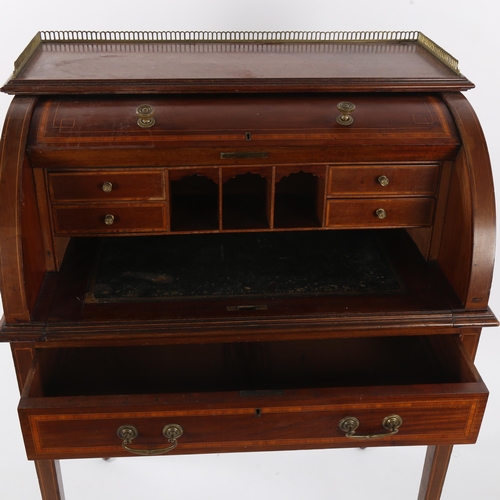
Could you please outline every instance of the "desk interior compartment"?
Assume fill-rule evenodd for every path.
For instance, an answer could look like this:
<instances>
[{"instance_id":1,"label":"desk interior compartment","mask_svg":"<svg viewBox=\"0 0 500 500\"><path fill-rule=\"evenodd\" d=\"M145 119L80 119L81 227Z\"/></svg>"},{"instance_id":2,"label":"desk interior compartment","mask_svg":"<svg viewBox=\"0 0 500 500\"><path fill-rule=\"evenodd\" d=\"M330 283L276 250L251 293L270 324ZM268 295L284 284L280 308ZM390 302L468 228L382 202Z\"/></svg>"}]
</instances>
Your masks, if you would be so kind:
<instances>
[{"instance_id":1,"label":"desk interior compartment","mask_svg":"<svg viewBox=\"0 0 500 500\"><path fill-rule=\"evenodd\" d=\"M222 201L222 225L224 229L266 229L270 227L271 221L272 179L272 168L258 168L248 172L229 169L223 172Z\"/></svg>"},{"instance_id":2,"label":"desk interior compartment","mask_svg":"<svg viewBox=\"0 0 500 500\"><path fill-rule=\"evenodd\" d=\"M456 334L424 336L353 338L286 342L257 342L253 343L45 348L39 350L28 377L19 408L28 455L32 459L113 456L127 456L116 430L125 425L134 425L139 434L131 447L156 449L166 445L160 431L168 424L181 425L183 432L173 453L211 452L359 446L359 440L347 437L338 425L344 417L356 417L360 423L358 434L387 434L380 424L387 416L398 415L403 423L396 434L361 440L363 445L469 443L476 439L487 399L487 390Z\"/></svg>"},{"instance_id":3,"label":"desk interior compartment","mask_svg":"<svg viewBox=\"0 0 500 500\"><path fill-rule=\"evenodd\" d=\"M219 230L219 170L215 168L187 170L169 170L170 200L170 228L172 232Z\"/></svg>"},{"instance_id":4,"label":"desk interior compartment","mask_svg":"<svg viewBox=\"0 0 500 500\"><path fill-rule=\"evenodd\" d=\"M323 168L305 167L300 170L281 167L276 169L274 224L274 228L313 228L322 226L323 218L325 174Z\"/></svg>"}]
</instances>

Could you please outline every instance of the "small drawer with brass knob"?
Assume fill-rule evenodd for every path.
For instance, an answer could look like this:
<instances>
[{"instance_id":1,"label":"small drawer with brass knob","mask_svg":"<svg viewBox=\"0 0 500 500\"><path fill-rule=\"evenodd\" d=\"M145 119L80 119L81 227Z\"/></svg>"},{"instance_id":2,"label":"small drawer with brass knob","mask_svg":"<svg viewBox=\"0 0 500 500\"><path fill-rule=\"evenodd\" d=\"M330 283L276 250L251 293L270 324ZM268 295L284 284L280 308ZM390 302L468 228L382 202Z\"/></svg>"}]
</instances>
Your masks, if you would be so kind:
<instances>
[{"instance_id":1,"label":"small drawer with brass knob","mask_svg":"<svg viewBox=\"0 0 500 500\"><path fill-rule=\"evenodd\" d=\"M424 227L432 224L434 211L434 198L369 198L367 199L328 199L325 220L325 227L344 228L369 228L392 227Z\"/></svg>"},{"instance_id":2,"label":"small drawer with brass knob","mask_svg":"<svg viewBox=\"0 0 500 500\"><path fill-rule=\"evenodd\" d=\"M328 174L327 195L331 197L360 196L358 197L375 196L435 196L439 175L439 164L417 165L413 164L387 165L380 165L337 165L329 167Z\"/></svg>"},{"instance_id":3,"label":"small drawer with brass knob","mask_svg":"<svg viewBox=\"0 0 500 500\"><path fill-rule=\"evenodd\" d=\"M55 203L61 203L82 201L137 200L158 200L165 199L165 191L164 172L160 169L139 170L135 169L104 169L100 171L65 171L49 172L48 177L49 192L51 201Z\"/></svg>"},{"instance_id":4,"label":"small drawer with brass knob","mask_svg":"<svg viewBox=\"0 0 500 500\"><path fill-rule=\"evenodd\" d=\"M98 234L103 235L119 233L135 234L154 233L165 231L167 227L166 206L161 203L133 203L127 204L117 203L106 205L95 204L83 205L55 205L52 211L53 215L54 231L55 235L77 235Z\"/></svg>"}]
</instances>

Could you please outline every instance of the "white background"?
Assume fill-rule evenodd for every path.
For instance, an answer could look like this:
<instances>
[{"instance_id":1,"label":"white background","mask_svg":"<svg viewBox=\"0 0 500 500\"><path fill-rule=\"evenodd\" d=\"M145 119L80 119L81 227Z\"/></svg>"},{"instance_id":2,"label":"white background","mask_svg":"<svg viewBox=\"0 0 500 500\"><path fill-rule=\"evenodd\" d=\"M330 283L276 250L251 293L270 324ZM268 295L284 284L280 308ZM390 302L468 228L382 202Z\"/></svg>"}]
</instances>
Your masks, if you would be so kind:
<instances>
[{"instance_id":1,"label":"white background","mask_svg":"<svg viewBox=\"0 0 500 500\"><path fill-rule=\"evenodd\" d=\"M248 2L233 0L145 0L134 2L110 0L88 0L79 3L59 0L27 0L16 2L4 0L0 13L0 79L5 82L13 69L13 62L38 30L397 30L420 30L459 59L462 72L476 84L477 89L467 92L484 128L497 181L500 175L499 70L498 57L500 45L497 29L498 12L492 0L349 0L340 2L336 0L255 0ZM407 448L336 450L147 458L63 461L62 466L67 500L162 499L176 500L207 499L225 499L350 500L366 499L415 500L425 449L420 447ZM455 447L442 500L496 500L500 498L499 458L500 440L500 379L497 360L500 355L500 330L485 328L476 363L491 392L482 430L477 445ZM0 344L0 498L12 500L40 499L33 463L26 461L16 411L18 396L8 344ZM495 279L492 291L491 307L500 315L500 279ZM11 97L0 95L0 117L4 116Z\"/></svg>"}]
</instances>

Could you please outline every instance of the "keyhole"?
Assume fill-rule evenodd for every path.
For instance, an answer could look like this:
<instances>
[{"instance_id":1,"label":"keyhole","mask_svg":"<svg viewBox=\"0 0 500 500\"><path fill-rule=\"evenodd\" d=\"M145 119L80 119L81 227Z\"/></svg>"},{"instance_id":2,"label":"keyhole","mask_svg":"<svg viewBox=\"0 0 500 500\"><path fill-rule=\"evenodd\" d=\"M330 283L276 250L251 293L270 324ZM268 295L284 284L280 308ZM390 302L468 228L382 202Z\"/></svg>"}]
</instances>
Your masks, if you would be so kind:
<instances>
[{"instance_id":1,"label":"keyhole","mask_svg":"<svg viewBox=\"0 0 500 500\"><path fill-rule=\"evenodd\" d=\"M262 415L262 410L260 408L256 408L258 409L255 409L255 416L257 417L261 417Z\"/></svg>"},{"instance_id":2,"label":"keyhole","mask_svg":"<svg viewBox=\"0 0 500 500\"><path fill-rule=\"evenodd\" d=\"M247 141L251 141L252 139L252 134L250 132L246 132L248 133L245 133L245 138Z\"/></svg>"}]
</instances>

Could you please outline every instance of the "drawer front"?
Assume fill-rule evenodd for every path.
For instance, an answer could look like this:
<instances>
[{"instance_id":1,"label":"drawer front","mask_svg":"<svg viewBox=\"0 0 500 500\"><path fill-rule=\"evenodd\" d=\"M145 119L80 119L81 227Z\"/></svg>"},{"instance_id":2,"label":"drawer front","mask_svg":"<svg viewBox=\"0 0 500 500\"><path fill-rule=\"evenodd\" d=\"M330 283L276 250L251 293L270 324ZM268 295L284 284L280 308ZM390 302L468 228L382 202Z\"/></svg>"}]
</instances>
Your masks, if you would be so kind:
<instances>
[{"instance_id":1,"label":"drawer front","mask_svg":"<svg viewBox=\"0 0 500 500\"><path fill-rule=\"evenodd\" d=\"M368 397L361 403L362 396L353 394L352 403L336 404L322 404L270 405L258 398L248 398L247 405L230 405L212 404L209 409L203 404L178 410L159 409L159 404L155 408L115 411L83 408L49 414L40 412L36 413L21 410L21 418L29 459L36 459L117 456L132 456L136 454L163 454L208 453L317 448L351 447L364 446L443 444L471 443L476 440L487 396L470 394L463 397L451 394L425 398L416 396L412 399L380 396L376 399ZM360 421L354 435L362 438L346 437L346 430L341 429L339 423L348 416ZM121 427L133 427L137 435L127 444L129 451L123 448L123 438L118 435ZM396 433L383 427L384 419L398 415L402 423ZM175 442L164 436L164 429L171 425L180 426L182 433Z\"/></svg>"},{"instance_id":2,"label":"drawer front","mask_svg":"<svg viewBox=\"0 0 500 500\"><path fill-rule=\"evenodd\" d=\"M131 233L138 233L157 232L166 230L166 205L159 204L119 204L76 206L53 206L53 215L54 231L56 235L82 235L95 234L104 235L124 232Z\"/></svg>"},{"instance_id":3,"label":"drawer front","mask_svg":"<svg viewBox=\"0 0 500 500\"><path fill-rule=\"evenodd\" d=\"M438 160L454 158L461 143L448 107L437 97L404 93L384 94L254 94L242 95L178 95L93 97L74 99L70 97L41 99L37 105L32 122L28 145L31 164L36 167L65 168L70 165L86 168L90 167L181 165L221 164L236 161L244 165L310 162L393 161ZM346 99L354 104L353 123L346 127L336 120L343 115L337 106ZM151 114L142 118L138 116L147 104Z\"/></svg>"},{"instance_id":4,"label":"drawer front","mask_svg":"<svg viewBox=\"0 0 500 500\"><path fill-rule=\"evenodd\" d=\"M48 180L50 199L55 202L96 201L123 200L158 200L165 199L164 175L162 171L128 172L110 170L101 172L80 172L48 173Z\"/></svg>"},{"instance_id":5,"label":"drawer front","mask_svg":"<svg viewBox=\"0 0 500 500\"><path fill-rule=\"evenodd\" d=\"M171 95L139 97L135 96L91 97L87 99L51 98L41 100L37 106L29 142L29 148L82 148L89 144L105 149L111 145L129 149L130 144L183 143L188 147L202 143L244 144L249 141L261 141L291 145L296 142L303 144L328 141L359 142L361 137L365 143L396 143L432 145L443 144L455 145L459 143L452 117L445 104L438 97L409 94L378 95L356 94L328 94L289 95L283 94L249 94L240 95ZM336 120L344 114L337 106L347 100L356 105L352 114L353 124L346 127Z\"/></svg>"},{"instance_id":6,"label":"drawer front","mask_svg":"<svg viewBox=\"0 0 500 500\"><path fill-rule=\"evenodd\" d=\"M333 166L329 168L327 196L341 197L356 196L424 195L433 196L436 190L439 171L438 165L404 165L400 166L388 165L383 165L371 166Z\"/></svg>"},{"instance_id":7,"label":"drawer front","mask_svg":"<svg viewBox=\"0 0 500 500\"><path fill-rule=\"evenodd\" d=\"M368 228L417 227L428 226L432 224L434 209L434 198L370 198L368 199L331 199L327 201L327 205L325 221L325 226L333 228Z\"/></svg>"}]
</instances>

